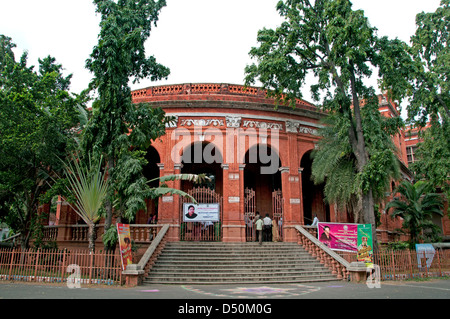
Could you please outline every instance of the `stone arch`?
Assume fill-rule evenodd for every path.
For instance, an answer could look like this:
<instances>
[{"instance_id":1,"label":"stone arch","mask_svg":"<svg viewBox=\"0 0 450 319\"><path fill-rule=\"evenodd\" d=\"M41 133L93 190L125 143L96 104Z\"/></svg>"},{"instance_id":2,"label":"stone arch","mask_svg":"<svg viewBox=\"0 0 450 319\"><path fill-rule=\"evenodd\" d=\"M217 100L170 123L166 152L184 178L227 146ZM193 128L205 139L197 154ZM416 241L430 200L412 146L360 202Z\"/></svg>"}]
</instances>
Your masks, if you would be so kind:
<instances>
[{"instance_id":1,"label":"stone arch","mask_svg":"<svg viewBox=\"0 0 450 319\"><path fill-rule=\"evenodd\" d=\"M206 141L196 141L191 143L183 148L180 161L182 165L181 173L205 174L211 178L211 181L206 183L204 186L211 188L219 194L223 194L223 172L222 168L223 158L220 148L214 143ZM181 185L181 189L185 191L194 187L193 182L182 181Z\"/></svg>"},{"instance_id":2,"label":"stone arch","mask_svg":"<svg viewBox=\"0 0 450 319\"><path fill-rule=\"evenodd\" d=\"M265 144L262 146L267 146L268 150L270 149L270 153L272 160L276 160L276 163L272 163L274 167L270 170L265 171L263 165L265 164L261 162L259 157L256 157L257 161L253 162L251 158L252 152L259 153L259 148L262 144L256 144L248 149L245 155L244 161L245 165L244 170L244 188L248 188L255 191L255 199L256 211L258 211L264 216L267 212L272 217L272 193L276 190L281 190L282 186L281 177L281 173L279 169L281 166L281 160L276 149L271 148L269 145Z\"/></svg>"},{"instance_id":3,"label":"stone arch","mask_svg":"<svg viewBox=\"0 0 450 319\"><path fill-rule=\"evenodd\" d=\"M152 180L160 177L160 169L159 165L161 162L161 158L159 153L157 149L153 146L149 146L146 153L145 158L147 160L147 164L143 168L143 174L147 180ZM152 219L154 215L157 221L158 211L158 200L148 199L146 201L146 209L138 212L135 219L135 223L140 224L144 224L149 223ZM156 180L149 183L150 187L158 187L160 181Z\"/></svg>"},{"instance_id":4,"label":"stone arch","mask_svg":"<svg viewBox=\"0 0 450 319\"><path fill-rule=\"evenodd\" d=\"M317 214L320 222L330 221L330 209L329 205L324 202L324 184L315 185L311 178L311 174L312 160L311 156L312 150L308 150L310 151L305 152L301 158L300 165L302 172L302 196L303 210L304 222L306 225L311 224L315 214Z\"/></svg>"}]
</instances>

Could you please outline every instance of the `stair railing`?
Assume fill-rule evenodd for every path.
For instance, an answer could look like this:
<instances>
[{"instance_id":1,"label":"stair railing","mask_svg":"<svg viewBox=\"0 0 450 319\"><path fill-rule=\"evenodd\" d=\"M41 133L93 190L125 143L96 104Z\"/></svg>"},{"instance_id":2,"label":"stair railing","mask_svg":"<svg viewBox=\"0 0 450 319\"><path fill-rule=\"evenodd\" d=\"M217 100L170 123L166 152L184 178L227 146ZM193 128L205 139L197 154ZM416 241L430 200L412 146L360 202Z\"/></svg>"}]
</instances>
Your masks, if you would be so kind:
<instances>
[{"instance_id":1,"label":"stair railing","mask_svg":"<svg viewBox=\"0 0 450 319\"><path fill-rule=\"evenodd\" d=\"M148 275L151 268L155 262L165 245L167 241L165 236L169 229L169 225L165 224L158 233L140 260L137 264L130 264L123 272L126 282L126 286L136 286L140 284L144 278Z\"/></svg>"},{"instance_id":2,"label":"stair railing","mask_svg":"<svg viewBox=\"0 0 450 319\"><path fill-rule=\"evenodd\" d=\"M360 281L365 279L366 267L364 263L358 262L349 262L321 242L303 227L299 225L294 226L297 231L298 239L298 243L304 247L310 254L331 270L332 274L341 280L353 280Z\"/></svg>"}]
</instances>

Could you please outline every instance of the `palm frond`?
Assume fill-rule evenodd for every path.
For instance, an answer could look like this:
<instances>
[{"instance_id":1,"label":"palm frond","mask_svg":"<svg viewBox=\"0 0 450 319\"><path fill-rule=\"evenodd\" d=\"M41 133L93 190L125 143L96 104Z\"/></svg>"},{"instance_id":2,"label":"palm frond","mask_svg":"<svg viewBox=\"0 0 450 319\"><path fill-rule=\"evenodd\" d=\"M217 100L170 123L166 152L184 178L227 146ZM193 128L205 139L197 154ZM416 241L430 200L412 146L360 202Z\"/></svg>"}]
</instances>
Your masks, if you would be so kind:
<instances>
[{"instance_id":1,"label":"palm frond","mask_svg":"<svg viewBox=\"0 0 450 319\"><path fill-rule=\"evenodd\" d=\"M72 207L76 212L87 224L96 222L99 217L98 213L108 192L108 185L105 176L101 169L102 158L99 159L98 163L93 163L89 155L88 163L86 165L80 164L79 159L74 159L72 163L66 164L66 173L70 186L69 192L70 190L76 199L72 206Z\"/></svg>"},{"instance_id":2,"label":"palm frond","mask_svg":"<svg viewBox=\"0 0 450 319\"><path fill-rule=\"evenodd\" d=\"M211 180L209 177L204 174L171 174L173 175L168 175L156 178L153 179L148 181L148 183L158 180L162 183L169 181L181 180L188 181L196 183L202 183L206 181L210 181Z\"/></svg>"}]
</instances>

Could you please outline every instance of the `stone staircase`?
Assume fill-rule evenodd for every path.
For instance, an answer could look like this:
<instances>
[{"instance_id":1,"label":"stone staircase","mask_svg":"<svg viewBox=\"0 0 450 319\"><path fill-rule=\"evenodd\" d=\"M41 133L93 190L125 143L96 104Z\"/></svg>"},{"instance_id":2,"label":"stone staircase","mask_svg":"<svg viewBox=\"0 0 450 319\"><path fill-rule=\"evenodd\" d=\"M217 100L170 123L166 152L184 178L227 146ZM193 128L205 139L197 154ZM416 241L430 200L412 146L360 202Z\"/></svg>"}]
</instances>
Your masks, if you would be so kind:
<instances>
[{"instance_id":1,"label":"stone staircase","mask_svg":"<svg viewBox=\"0 0 450 319\"><path fill-rule=\"evenodd\" d=\"M299 245L295 243L263 243L262 247L257 243L232 243L210 242L169 242L165 246L157 260L143 284L215 284L256 283L299 283L325 281L334 281L338 279Z\"/></svg>"}]
</instances>

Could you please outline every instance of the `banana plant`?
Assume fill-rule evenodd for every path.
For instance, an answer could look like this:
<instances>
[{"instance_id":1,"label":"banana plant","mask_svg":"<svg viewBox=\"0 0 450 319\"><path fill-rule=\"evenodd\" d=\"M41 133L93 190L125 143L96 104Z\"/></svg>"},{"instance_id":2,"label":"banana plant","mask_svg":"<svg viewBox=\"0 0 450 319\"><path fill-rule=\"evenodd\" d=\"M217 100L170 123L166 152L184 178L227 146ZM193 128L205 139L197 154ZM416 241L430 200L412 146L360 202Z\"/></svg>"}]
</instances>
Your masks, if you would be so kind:
<instances>
[{"instance_id":1,"label":"banana plant","mask_svg":"<svg viewBox=\"0 0 450 319\"><path fill-rule=\"evenodd\" d=\"M161 184L160 186L151 188L151 192L154 198L157 198L164 195L169 194L177 195L188 198L194 203L197 203L194 197L183 191L178 189L168 187L165 183L171 181L180 180L187 181L200 184L211 179L204 174L173 174L170 175L159 177L148 181L148 183L159 180Z\"/></svg>"}]
</instances>

